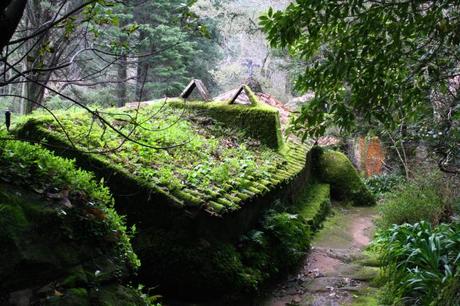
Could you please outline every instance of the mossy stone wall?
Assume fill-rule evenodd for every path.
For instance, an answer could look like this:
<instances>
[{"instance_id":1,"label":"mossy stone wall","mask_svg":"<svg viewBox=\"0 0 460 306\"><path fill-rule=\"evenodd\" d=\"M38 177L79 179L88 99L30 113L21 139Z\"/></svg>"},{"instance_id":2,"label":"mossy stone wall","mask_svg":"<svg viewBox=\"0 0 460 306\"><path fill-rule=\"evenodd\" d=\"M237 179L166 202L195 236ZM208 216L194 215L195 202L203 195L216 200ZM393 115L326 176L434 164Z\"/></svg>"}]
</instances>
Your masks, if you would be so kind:
<instances>
[{"instance_id":1,"label":"mossy stone wall","mask_svg":"<svg viewBox=\"0 0 460 306\"><path fill-rule=\"evenodd\" d=\"M170 105L180 108L187 108L192 109L206 116L208 116L233 128L241 128L250 136L261 141L261 143L271 148L280 149L283 147L283 141L278 110L260 101L254 93L246 85L244 89L251 102L251 105L229 104L230 101L218 102L208 102L170 101Z\"/></svg>"}]
</instances>

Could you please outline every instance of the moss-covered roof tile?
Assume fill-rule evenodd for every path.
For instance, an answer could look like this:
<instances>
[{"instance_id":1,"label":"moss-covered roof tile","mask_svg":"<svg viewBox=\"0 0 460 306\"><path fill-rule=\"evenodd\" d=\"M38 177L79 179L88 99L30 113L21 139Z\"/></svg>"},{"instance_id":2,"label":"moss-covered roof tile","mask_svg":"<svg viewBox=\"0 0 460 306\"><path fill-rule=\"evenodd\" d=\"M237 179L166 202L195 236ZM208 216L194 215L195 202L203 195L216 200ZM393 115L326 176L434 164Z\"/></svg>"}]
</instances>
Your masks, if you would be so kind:
<instances>
[{"instance_id":1,"label":"moss-covered roof tile","mask_svg":"<svg viewBox=\"0 0 460 306\"><path fill-rule=\"evenodd\" d=\"M81 153L78 158L99 161L109 168L128 177L168 198L170 203L180 206L202 208L215 214L222 214L237 209L251 197L265 193L275 186L289 180L303 169L306 159L307 147L286 143L281 150L264 145L250 137L237 128L231 128L194 110L172 107L168 104L157 103L137 110L104 110L104 118L113 125L117 125L121 132L131 137L136 142L126 141L121 136L85 112L63 112L57 114L60 124L47 115L36 115L29 117L17 127L17 134L29 138L44 139L70 148L71 141ZM62 132L61 125L65 128L70 139L66 138Z\"/></svg>"}]
</instances>

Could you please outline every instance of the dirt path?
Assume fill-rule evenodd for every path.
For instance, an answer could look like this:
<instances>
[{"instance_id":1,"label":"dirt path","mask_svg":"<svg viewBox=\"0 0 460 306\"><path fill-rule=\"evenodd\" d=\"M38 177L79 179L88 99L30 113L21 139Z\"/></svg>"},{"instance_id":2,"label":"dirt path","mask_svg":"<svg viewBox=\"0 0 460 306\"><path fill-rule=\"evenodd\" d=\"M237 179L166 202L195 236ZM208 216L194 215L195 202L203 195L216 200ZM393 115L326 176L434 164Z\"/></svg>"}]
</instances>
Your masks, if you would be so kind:
<instances>
[{"instance_id":1,"label":"dirt path","mask_svg":"<svg viewBox=\"0 0 460 306\"><path fill-rule=\"evenodd\" d=\"M297 305L302 306L326 306L349 305L355 297L366 291L369 286L368 282L377 274L379 268L365 267L366 257L363 253L363 249L370 243L374 227L373 223L376 213L375 208L337 208L334 215L325 222L324 227L316 235L313 242L311 251L296 275L293 275L277 286L274 290L260 305L271 306Z\"/></svg>"}]
</instances>

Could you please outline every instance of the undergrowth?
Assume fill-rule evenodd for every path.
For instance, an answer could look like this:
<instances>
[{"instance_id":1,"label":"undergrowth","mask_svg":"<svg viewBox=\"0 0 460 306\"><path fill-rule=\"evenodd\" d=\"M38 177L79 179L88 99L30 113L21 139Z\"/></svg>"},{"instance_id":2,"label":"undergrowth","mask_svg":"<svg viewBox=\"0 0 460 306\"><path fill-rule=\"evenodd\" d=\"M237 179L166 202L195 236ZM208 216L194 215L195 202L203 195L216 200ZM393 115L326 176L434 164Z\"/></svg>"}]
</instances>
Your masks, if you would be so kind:
<instances>
[{"instance_id":1,"label":"undergrowth","mask_svg":"<svg viewBox=\"0 0 460 306\"><path fill-rule=\"evenodd\" d=\"M38 146L18 141L0 141L0 172L1 178L4 182L22 186L37 193L73 203L68 205L89 205L94 215L99 216L102 220L101 231L110 231L115 228L119 235L119 248L135 268L140 265L139 260L132 250L127 233L127 228L122 217L117 214L113 207L113 200L107 188L95 180L94 175L90 173L76 168L73 161L54 156L51 152ZM65 206L61 206L61 215L66 215Z\"/></svg>"},{"instance_id":2,"label":"undergrowth","mask_svg":"<svg viewBox=\"0 0 460 306\"><path fill-rule=\"evenodd\" d=\"M392 191L400 185L404 183L406 179L402 176L397 174L385 174L381 175L376 175L363 179L368 189L373 193L376 198L381 198L387 193Z\"/></svg>"},{"instance_id":3,"label":"undergrowth","mask_svg":"<svg viewBox=\"0 0 460 306\"><path fill-rule=\"evenodd\" d=\"M382 303L386 305L442 305L451 306L458 305L460 297L460 223L444 224L433 227L429 222L422 222L414 224L395 225L389 229L379 233L374 243L381 252L381 260L383 271L387 281L384 294L382 294Z\"/></svg>"},{"instance_id":4,"label":"undergrowth","mask_svg":"<svg viewBox=\"0 0 460 306\"><path fill-rule=\"evenodd\" d=\"M453 205L451 196L445 193L443 186L444 182L439 171L432 171L427 173L419 174L410 180L394 187L392 191L385 194L382 203L379 205L380 217L378 221L378 226L385 229L394 224L415 223L421 221L426 221L436 225L448 216L453 209Z\"/></svg>"},{"instance_id":5,"label":"undergrowth","mask_svg":"<svg viewBox=\"0 0 460 306\"><path fill-rule=\"evenodd\" d=\"M379 254L385 284L381 291L379 303L383 305L404 305L455 306L460 304L460 226L459 222L447 223L442 222L452 222L451 218L458 210L458 192L455 186L455 179L447 177L436 169L424 169L418 171L407 181L400 179L396 176L376 178L371 178L368 182L371 190L381 195L382 200L379 206L380 216L377 223L379 229L372 245L373 250Z\"/></svg>"},{"instance_id":6,"label":"undergrowth","mask_svg":"<svg viewBox=\"0 0 460 306\"><path fill-rule=\"evenodd\" d=\"M115 301L109 305L155 305L137 290L120 285L121 280L131 275L140 265L139 259L133 251L130 240L135 228L128 229L123 218L113 209L113 200L107 188L97 181L91 173L77 169L73 161L58 157L40 146L18 141L0 141L0 243L2 247L0 254L0 304L9 299L7 293L21 289L46 287L40 294L32 297L33 304L48 305L85 305L91 298L96 305L101 301Z\"/></svg>"}]
</instances>

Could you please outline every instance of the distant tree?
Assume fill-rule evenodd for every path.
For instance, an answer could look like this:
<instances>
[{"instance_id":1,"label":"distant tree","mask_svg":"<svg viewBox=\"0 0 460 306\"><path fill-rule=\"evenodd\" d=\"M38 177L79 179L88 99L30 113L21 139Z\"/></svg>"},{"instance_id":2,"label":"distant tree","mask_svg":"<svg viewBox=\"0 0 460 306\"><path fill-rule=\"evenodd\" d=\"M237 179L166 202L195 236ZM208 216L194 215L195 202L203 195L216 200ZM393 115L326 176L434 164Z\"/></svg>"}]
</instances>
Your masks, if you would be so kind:
<instances>
[{"instance_id":1,"label":"distant tree","mask_svg":"<svg viewBox=\"0 0 460 306\"><path fill-rule=\"evenodd\" d=\"M21 112L26 114L37 108L41 108L52 115L59 122L53 111L54 107L47 105L47 100L60 105L80 107L90 113L95 121L107 128L113 130L127 141L134 141L130 136L138 126L127 132L111 124L111 114L98 111L88 103L99 103L98 99L82 99L83 95L104 90L103 96L113 105L123 106L129 95L129 85L136 83L137 77L133 72L138 63L146 59L151 60L148 64L155 69L162 67L152 78L149 73L143 82L151 87L153 82L162 82L160 89L168 88L169 82L175 84L175 94L188 82L191 76L204 77L207 72L205 63L212 63L213 53L204 47L200 49L199 43L213 45L202 37L206 31L196 16L189 10L195 1L157 1L133 0L128 1L114 0L49 0L43 1L33 0L25 1L13 0L0 3L0 23L2 30L0 37L0 105L18 110L17 104L21 103ZM144 25L135 23L134 10L138 8L144 8L150 44L150 51L138 48L141 43L137 31ZM60 125L64 136L73 144L64 127ZM201 62L196 60L195 54L201 54ZM159 11L147 10L156 6L160 7ZM159 17L162 23L151 23ZM160 28L172 27L163 33ZM171 74L171 79L166 77L165 71ZM144 147L150 144L136 142ZM91 90L78 90L81 88L91 88ZM172 2L176 5L169 11ZM158 34L152 37L150 32Z\"/></svg>"},{"instance_id":2,"label":"distant tree","mask_svg":"<svg viewBox=\"0 0 460 306\"><path fill-rule=\"evenodd\" d=\"M56 78L60 77L59 73L72 67L83 53L93 50L89 45L88 40L90 36L88 31L90 23L98 23L102 18L93 12L103 5L113 5L117 1L90 0L86 1L74 0L50 0L44 1L31 0L23 2L15 1L6 1L11 3L3 9L3 13L0 17L0 21L5 24L5 31L0 43L2 53L0 63L3 67L0 72L0 87L10 86L8 92L2 91L2 97L21 97L21 107L22 113L28 113L42 104L46 90L50 90L49 84L53 76L56 84ZM64 82L68 80L63 77L58 80Z\"/></svg>"},{"instance_id":3,"label":"distant tree","mask_svg":"<svg viewBox=\"0 0 460 306\"><path fill-rule=\"evenodd\" d=\"M212 85L212 78L210 72L214 67L219 57L216 40L217 32L209 20L199 19L190 9L190 3L186 6L183 0L153 0L143 2L134 7L134 20L138 24L140 33L137 48L137 54L151 54L151 56L140 58L137 67L136 100L142 100L167 96L177 96L190 80L192 78L203 79L207 85Z\"/></svg>"},{"instance_id":4,"label":"distant tree","mask_svg":"<svg viewBox=\"0 0 460 306\"><path fill-rule=\"evenodd\" d=\"M302 92L313 91L315 95L314 99L304 107L294 126L308 136L317 137L325 133L328 127L335 126L349 132L360 126L376 127L390 133L398 131L401 141L410 137L428 140L440 157L439 164L442 170L458 173L459 113L460 88L458 83L460 51L460 2L444 0L436 1L388 1L380 0L370 1L360 0L352 1L298 0L283 11L270 10L261 19L261 24L272 46L288 49L293 56L303 59L307 64L306 70L297 77L296 89Z\"/></svg>"}]
</instances>

